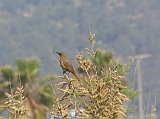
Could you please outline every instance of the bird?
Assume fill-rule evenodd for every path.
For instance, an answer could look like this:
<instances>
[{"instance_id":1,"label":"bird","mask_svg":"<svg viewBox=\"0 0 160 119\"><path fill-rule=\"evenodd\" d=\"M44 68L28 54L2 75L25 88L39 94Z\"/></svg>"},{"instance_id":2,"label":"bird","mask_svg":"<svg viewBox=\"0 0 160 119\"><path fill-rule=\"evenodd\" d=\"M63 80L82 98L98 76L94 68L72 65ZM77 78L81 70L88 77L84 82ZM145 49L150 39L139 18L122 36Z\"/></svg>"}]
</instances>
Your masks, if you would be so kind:
<instances>
[{"instance_id":1,"label":"bird","mask_svg":"<svg viewBox=\"0 0 160 119\"><path fill-rule=\"evenodd\" d=\"M65 53L63 52L56 52L60 57L59 62L61 67L63 71L63 74L67 72L71 73L70 72L78 79L79 83L80 81L74 68L72 64L68 58L67 57Z\"/></svg>"}]
</instances>

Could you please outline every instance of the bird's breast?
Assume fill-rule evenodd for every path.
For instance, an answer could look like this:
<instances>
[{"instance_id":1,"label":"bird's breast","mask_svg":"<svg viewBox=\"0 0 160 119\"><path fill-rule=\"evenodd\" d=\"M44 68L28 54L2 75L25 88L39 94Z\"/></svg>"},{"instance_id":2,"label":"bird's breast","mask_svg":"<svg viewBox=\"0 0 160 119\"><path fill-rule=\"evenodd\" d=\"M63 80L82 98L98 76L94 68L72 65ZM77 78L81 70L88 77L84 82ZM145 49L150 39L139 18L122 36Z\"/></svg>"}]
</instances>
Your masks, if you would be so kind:
<instances>
[{"instance_id":1,"label":"bird's breast","mask_svg":"<svg viewBox=\"0 0 160 119\"><path fill-rule=\"evenodd\" d=\"M66 66L64 65L63 61L60 61L60 64L63 70L67 70Z\"/></svg>"}]
</instances>

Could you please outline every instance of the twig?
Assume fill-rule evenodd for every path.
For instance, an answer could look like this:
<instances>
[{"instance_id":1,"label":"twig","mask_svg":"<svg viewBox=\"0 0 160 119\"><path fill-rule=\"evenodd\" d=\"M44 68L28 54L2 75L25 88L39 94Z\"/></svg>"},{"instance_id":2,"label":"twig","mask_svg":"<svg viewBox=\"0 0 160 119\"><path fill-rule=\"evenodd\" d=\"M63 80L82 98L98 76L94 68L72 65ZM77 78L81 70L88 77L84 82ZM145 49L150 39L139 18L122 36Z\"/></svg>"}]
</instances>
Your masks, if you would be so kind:
<instances>
[{"instance_id":1,"label":"twig","mask_svg":"<svg viewBox=\"0 0 160 119\"><path fill-rule=\"evenodd\" d=\"M78 50L79 49L76 49L78 54L80 54Z\"/></svg>"},{"instance_id":2,"label":"twig","mask_svg":"<svg viewBox=\"0 0 160 119\"><path fill-rule=\"evenodd\" d=\"M53 85L51 81L51 79L49 79L53 92L53 95L56 100L56 95Z\"/></svg>"},{"instance_id":3,"label":"twig","mask_svg":"<svg viewBox=\"0 0 160 119\"><path fill-rule=\"evenodd\" d=\"M10 78L9 79L9 87L11 91L11 94L13 94L13 90L12 90Z\"/></svg>"},{"instance_id":4,"label":"twig","mask_svg":"<svg viewBox=\"0 0 160 119\"><path fill-rule=\"evenodd\" d=\"M60 64L59 60L57 60L55 56L53 54L52 50L50 49L51 54L54 59L56 59L59 64Z\"/></svg>"}]
</instances>

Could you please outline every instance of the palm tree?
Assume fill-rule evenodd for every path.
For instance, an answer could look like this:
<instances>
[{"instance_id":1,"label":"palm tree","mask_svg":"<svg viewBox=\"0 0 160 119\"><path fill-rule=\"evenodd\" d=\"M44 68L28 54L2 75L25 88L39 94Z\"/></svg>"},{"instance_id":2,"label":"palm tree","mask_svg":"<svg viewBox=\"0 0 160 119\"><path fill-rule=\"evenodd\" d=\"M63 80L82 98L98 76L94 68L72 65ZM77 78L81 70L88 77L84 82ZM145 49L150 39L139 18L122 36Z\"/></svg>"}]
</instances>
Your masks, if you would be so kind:
<instances>
[{"instance_id":1,"label":"palm tree","mask_svg":"<svg viewBox=\"0 0 160 119\"><path fill-rule=\"evenodd\" d=\"M14 89L14 88L18 87L21 81L21 85L23 85L25 90L26 90L25 96L27 97L27 101L26 102L29 109L29 114L32 119L40 119L38 118L45 119L46 117L46 112L50 110L52 107L53 102L51 101L53 100L52 95L53 94L52 89L50 85L50 83L48 83L49 77L44 77L44 78L40 80L38 77L39 68L38 70L38 68L40 64L39 60L34 58L30 59L18 59L16 62L16 67L15 71L11 66L2 66L1 68L0 87L1 105L3 101L4 102L5 97L4 93L10 91L8 80L9 82L9 79L12 86L13 91ZM52 77L50 77L50 79L55 79Z\"/></svg>"}]
</instances>

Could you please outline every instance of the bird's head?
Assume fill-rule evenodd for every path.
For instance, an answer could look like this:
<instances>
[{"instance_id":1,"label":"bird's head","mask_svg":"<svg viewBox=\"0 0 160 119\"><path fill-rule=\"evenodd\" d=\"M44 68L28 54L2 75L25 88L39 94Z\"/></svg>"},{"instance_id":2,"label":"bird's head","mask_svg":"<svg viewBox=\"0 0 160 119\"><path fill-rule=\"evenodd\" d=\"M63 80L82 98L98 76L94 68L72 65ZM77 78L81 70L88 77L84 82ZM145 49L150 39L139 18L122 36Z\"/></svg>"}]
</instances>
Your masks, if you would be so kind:
<instances>
[{"instance_id":1,"label":"bird's head","mask_svg":"<svg viewBox=\"0 0 160 119\"><path fill-rule=\"evenodd\" d=\"M63 52L55 52L61 57L66 57L65 53Z\"/></svg>"}]
</instances>

